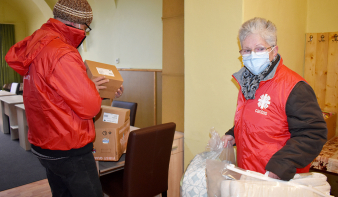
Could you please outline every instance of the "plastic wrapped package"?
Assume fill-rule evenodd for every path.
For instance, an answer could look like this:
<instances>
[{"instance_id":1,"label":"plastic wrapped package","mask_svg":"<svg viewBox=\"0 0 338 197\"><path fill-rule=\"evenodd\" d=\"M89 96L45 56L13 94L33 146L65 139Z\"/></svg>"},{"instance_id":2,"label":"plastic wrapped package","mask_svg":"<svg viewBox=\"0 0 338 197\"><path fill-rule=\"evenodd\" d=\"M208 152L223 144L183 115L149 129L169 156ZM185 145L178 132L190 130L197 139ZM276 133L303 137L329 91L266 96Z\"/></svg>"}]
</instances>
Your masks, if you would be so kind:
<instances>
[{"instance_id":1,"label":"plastic wrapped package","mask_svg":"<svg viewBox=\"0 0 338 197\"><path fill-rule=\"evenodd\" d=\"M224 179L225 181L225 177L222 176L222 171L225 167L227 163L215 160L208 159L207 161L206 159L206 168L207 186L207 192L208 196L213 197L220 197L221 195L221 184Z\"/></svg>"},{"instance_id":2,"label":"plastic wrapped package","mask_svg":"<svg viewBox=\"0 0 338 197\"><path fill-rule=\"evenodd\" d=\"M181 197L206 197L211 195L208 195L206 177L206 161L210 159L210 160L214 160L219 161L225 160L226 163L235 163L235 159L233 147L229 144L225 149L224 144L219 135L213 127L210 131L210 135L211 137L208 144L207 143L206 151L196 155L187 168L182 178L181 185Z\"/></svg>"},{"instance_id":3,"label":"plastic wrapped package","mask_svg":"<svg viewBox=\"0 0 338 197\"><path fill-rule=\"evenodd\" d=\"M207 161L207 177L221 182L220 185L221 195L217 194L214 196L229 197L259 197L263 196L284 197L330 197L330 186L326 180L327 179L325 175L318 173L303 173L297 174L289 181L284 181L275 179L268 177L268 174L262 174L260 173L242 169L225 163L223 165L223 169L218 169L218 172L221 172L223 179L215 178L211 178L215 175L209 175L209 164L215 166L217 165L222 167L222 165L216 163L221 163L223 162L212 160L214 161Z\"/></svg>"}]
</instances>

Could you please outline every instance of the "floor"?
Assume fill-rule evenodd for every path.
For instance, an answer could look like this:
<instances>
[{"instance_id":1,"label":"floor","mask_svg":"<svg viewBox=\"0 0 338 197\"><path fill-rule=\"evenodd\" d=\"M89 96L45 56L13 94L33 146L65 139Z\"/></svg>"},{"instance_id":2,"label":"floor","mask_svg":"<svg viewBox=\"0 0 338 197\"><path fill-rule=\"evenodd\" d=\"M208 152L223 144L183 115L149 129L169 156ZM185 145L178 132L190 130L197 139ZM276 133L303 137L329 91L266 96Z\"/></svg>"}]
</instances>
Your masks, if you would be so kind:
<instances>
[{"instance_id":1,"label":"floor","mask_svg":"<svg viewBox=\"0 0 338 197\"><path fill-rule=\"evenodd\" d=\"M51 191L48 183L47 179L46 179L39 181L35 182L25 185L0 192L0 197L52 197Z\"/></svg>"}]
</instances>

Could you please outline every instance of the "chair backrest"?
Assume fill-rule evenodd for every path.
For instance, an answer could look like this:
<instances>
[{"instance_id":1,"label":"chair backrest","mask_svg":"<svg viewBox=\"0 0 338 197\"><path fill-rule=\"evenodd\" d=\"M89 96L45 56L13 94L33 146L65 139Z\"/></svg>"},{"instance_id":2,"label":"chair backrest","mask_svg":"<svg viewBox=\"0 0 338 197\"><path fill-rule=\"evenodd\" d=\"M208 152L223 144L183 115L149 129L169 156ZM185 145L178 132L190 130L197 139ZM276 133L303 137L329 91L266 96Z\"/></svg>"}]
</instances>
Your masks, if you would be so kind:
<instances>
[{"instance_id":1,"label":"chair backrest","mask_svg":"<svg viewBox=\"0 0 338 197\"><path fill-rule=\"evenodd\" d=\"M133 126L135 125L135 121L137 108L137 103L131 102L121 101L113 100L112 105L112 107L116 107L121 108L130 109L130 125Z\"/></svg>"},{"instance_id":2,"label":"chair backrest","mask_svg":"<svg viewBox=\"0 0 338 197\"><path fill-rule=\"evenodd\" d=\"M20 83L19 86L18 94L21 95L23 94L24 83Z\"/></svg>"},{"instance_id":3,"label":"chair backrest","mask_svg":"<svg viewBox=\"0 0 338 197\"><path fill-rule=\"evenodd\" d=\"M19 90L19 83L17 83L13 82L11 85L10 92L14 94L18 94Z\"/></svg>"},{"instance_id":4,"label":"chair backrest","mask_svg":"<svg viewBox=\"0 0 338 197\"><path fill-rule=\"evenodd\" d=\"M123 179L123 197L133 197L154 196L168 190L168 174L171 151L176 127L176 123L166 123L136 130L131 132L128 139Z\"/></svg>"},{"instance_id":5,"label":"chair backrest","mask_svg":"<svg viewBox=\"0 0 338 197\"><path fill-rule=\"evenodd\" d=\"M3 86L3 90L8 91L10 91L11 85L11 83L7 84L4 84Z\"/></svg>"}]
</instances>

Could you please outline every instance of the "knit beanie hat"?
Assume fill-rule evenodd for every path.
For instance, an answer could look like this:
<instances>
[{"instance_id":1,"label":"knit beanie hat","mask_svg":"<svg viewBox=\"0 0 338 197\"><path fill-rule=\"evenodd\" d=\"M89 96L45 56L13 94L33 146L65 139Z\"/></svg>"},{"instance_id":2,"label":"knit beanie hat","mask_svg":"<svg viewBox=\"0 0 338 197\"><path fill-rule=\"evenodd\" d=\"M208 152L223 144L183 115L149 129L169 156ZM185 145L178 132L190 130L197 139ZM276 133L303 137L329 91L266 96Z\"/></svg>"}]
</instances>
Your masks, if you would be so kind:
<instances>
[{"instance_id":1,"label":"knit beanie hat","mask_svg":"<svg viewBox=\"0 0 338 197\"><path fill-rule=\"evenodd\" d=\"M67 21L76 23L81 24L88 24L92 23L93 15L91 7L87 1L88 0L58 0L54 7L53 12L55 18L59 18Z\"/></svg>"}]
</instances>

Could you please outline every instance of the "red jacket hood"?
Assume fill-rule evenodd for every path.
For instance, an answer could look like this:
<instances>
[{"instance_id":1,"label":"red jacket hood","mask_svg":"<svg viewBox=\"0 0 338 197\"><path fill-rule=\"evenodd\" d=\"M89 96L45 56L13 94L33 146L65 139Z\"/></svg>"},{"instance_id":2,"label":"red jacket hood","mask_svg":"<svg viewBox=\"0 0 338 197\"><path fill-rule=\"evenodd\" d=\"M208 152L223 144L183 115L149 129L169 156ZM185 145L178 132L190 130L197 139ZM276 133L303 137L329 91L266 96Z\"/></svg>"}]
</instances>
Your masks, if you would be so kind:
<instances>
[{"instance_id":1,"label":"red jacket hood","mask_svg":"<svg viewBox=\"0 0 338 197\"><path fill-rule=\"evenodd\" d=\"M64 42L74 47L78 47L86 36L84 31L68 26L61 22L55 19L50 18L47 22L41 26L41 28L36 31L30 36L12 46L6 55L5 59L9 66L21 75L23 76L28 73L29 67L32 62L36 57L43 49L47 45L53 40L57 38L61 39Z\"/></svg>"}]
</instances>

